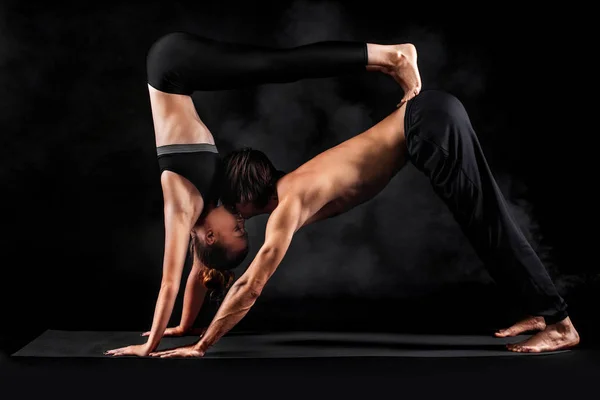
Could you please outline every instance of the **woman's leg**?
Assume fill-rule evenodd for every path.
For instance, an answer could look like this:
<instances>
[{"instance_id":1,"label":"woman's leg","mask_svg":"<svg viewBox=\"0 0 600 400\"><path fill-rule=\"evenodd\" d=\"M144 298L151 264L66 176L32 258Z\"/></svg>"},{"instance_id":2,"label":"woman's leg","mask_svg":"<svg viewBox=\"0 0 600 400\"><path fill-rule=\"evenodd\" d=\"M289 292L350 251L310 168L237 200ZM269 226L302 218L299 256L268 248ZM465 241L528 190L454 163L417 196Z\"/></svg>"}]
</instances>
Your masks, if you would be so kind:
<instances>
[{"instance_id":1,"label":"woman's leg","mask_svg":"<svg viewBox=\"0 0 600 400\"><path fill-rule=\"evenodd\" d=\"M406 140L410 159L417 168L428 176L435 191L447 205L495 281L511 294L516 295L530 315L544 317L548 326L567 321L570 325L565 302L558 292L544 266L511 216L504 198L491 172L467 113L460 101L447 93L436 91L425 91L408 103L405 119Z\"/></svg>"},{"instance_id":2,"label":"woman's leg","mask_svg":"<svg viewBox=\"0 0 600 400\"><path fill-rule=\"evenodd\" d=\"M158 90L169 93L189 95L195 91L208 90L224 90L265 83L286 83L308 78L321 78L365 71L369 66L390 74L400 82L406 92L418 93L421 83L416 63L416 52L413 45L382 45L358 42L340 41L324 41L292 48L271 48L245 44L221 42L182 32L169 33L156 41L149 51L147 59L147 71L149 84Z\"/></svg>"}]
</instances>

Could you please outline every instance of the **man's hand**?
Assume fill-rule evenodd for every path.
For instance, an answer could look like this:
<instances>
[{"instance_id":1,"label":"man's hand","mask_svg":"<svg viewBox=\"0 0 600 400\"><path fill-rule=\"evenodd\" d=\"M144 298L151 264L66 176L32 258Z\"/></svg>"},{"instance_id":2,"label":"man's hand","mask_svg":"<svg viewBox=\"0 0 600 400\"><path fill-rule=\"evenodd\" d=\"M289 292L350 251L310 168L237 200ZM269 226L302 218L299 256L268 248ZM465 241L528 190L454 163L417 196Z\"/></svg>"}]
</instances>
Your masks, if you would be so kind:
<instances>
[{"instance_id":1,"label":"man's hand","mask_svg":"<svg viewBox=\"0 0 600 400\"><path fill-rule=\"evenodd\" d=\"M133 345L125 347L115 349L104 352L104 355L119 356L135 356L144 357L149 355L151 351L147 344L143 344L139 345Z\"/></svg>"},{"instance_id":2,"label":"man's hand","mask_svg":"<svg viewBox=\"0 0 600 400\"><path fill-rule=\"evenodd\" d=\"M185 358L204 357L205 351L201 350L197 344L191 344L193 345L184 346L172 349L149 353L153 357L164 358L172 358L181 357Z\"/></svg>"},{"instance_id":3,"label":"man's hand","mask_svg":"<svg viewBox=\"0 0 600 400\"><path fill-rule=\"evenodd\" d=\"M206 328L191 328L185 329L179 325L175 327L167 328L164 333L162 337L178 337L191 335L198 336L202 336L206 330ZM141 334L141 336L150 336L150 330Z\"/></svg>"}]
</instances>

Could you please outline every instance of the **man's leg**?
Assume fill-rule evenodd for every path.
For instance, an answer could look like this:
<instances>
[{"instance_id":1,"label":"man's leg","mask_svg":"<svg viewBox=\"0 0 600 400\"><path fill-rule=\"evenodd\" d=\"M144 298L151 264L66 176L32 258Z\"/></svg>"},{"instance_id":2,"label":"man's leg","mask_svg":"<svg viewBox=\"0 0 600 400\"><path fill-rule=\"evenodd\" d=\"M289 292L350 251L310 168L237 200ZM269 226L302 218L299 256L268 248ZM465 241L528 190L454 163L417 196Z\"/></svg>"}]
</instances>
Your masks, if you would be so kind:
<instances>
[{"instance_id":1,"label":"man's leg","mask_svg":"<svg viewBox=\"0 0 600 400\"><path fill-rule=\"evenodd\" d=\"M558 293L541 261L511 216L503 196L491 172L465 109L458 99L446 93L438 91L425 91L408 103L405 119L405 132L409 156L416 168L426 174L430 180L434 190L445 202L495 281L510 293L520 297L528 314L534 317L544 317L546 325L543 331L523 343L509 347L515 351L546 351L569 347L578 343L579 338L568 317L565 302Z\"/></svg>"}]
</instances>

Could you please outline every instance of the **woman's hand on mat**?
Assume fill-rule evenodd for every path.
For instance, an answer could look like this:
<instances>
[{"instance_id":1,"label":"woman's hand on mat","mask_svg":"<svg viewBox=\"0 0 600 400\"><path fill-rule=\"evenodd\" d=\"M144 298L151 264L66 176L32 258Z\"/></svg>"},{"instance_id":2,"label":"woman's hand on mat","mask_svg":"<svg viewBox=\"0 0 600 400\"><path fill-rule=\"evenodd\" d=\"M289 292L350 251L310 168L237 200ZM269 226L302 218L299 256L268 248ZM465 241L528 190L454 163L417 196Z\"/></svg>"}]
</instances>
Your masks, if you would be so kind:
<instances>
[{"instance_id":1,"label":"woman's hand on mat","mask_svg":"<svg viewBox=\"0 0 600 400\"><path fill-rule=\"evenodd\" d=\"M163 358L171 358L180 357L187 358L200 357L204 357L205 351L199 349L196 344L175 348L173 349L150 353L150 356L154 357Z\"/></svg>"},{"instance_id":2,"label":"woman's hand on mat","mask_svg":"<svg viewBox=\"0 0 600 400\"><path fill-rule=\"evenodd\" d=\"M184 328L180 326L175 327L167 328L163 334L163 337L177 337L191 335L198 336L198 335L202 336L206 330L206 328ZM150 330L141 334L141 336L150 336Z\"/></svg>"},{"instance_id":3,"label":"woman's hand on mat","mask_svg":"<svg viewBox=\"0 0 600 400\"><path fill-rule=\"evenodd\" d=\"M150 347L146 344L141 344L139 345L133 345L125 347L115 349L104 352L105 355L118 356L135 356L144 357L149 355L151 351Z\"/></svg>"}]
</instances>

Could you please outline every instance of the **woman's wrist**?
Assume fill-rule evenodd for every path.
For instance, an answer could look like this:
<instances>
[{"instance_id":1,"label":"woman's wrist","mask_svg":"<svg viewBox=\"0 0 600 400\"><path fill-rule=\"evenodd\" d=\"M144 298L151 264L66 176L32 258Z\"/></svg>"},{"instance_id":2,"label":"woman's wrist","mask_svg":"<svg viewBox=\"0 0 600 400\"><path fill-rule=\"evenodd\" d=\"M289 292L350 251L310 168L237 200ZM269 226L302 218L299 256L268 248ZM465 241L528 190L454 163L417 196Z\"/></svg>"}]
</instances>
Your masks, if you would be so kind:
<instances>
[{"instance_id":1,"label":"woman's wrist","mask_svg":"<svg viewBox=\"0 0 600 400\"><path fill-rule=\"evenodd\" d=\"M192 324L184 324L180 323L178 326L178 329L183 333L190 331L192 328Z\"/></svg>"},{"instance_id":2,"label":"woman's wrist","mask_svg":"<svg viewBox=\"0 0 600 400\"><path fill-rule=\"evenodd\" d=\"M149 341L144 344L144 348L147 353L150 353L154 351L158 346L157 344L155 345Z\"/></svg>"},{"instance_id":3,"label":"woman's wrist","mask_svg":"<svg viewBox=\"0 0 600 400\"><path fill-rule=\"evenodd\" d=\"M158 340L152 337L152 335L151 334L148 338L148 340L144 345L147 350L147 351L151 352L155 350L158 346L160 342L160 337Z\"/></svg>"}]
</instances>

